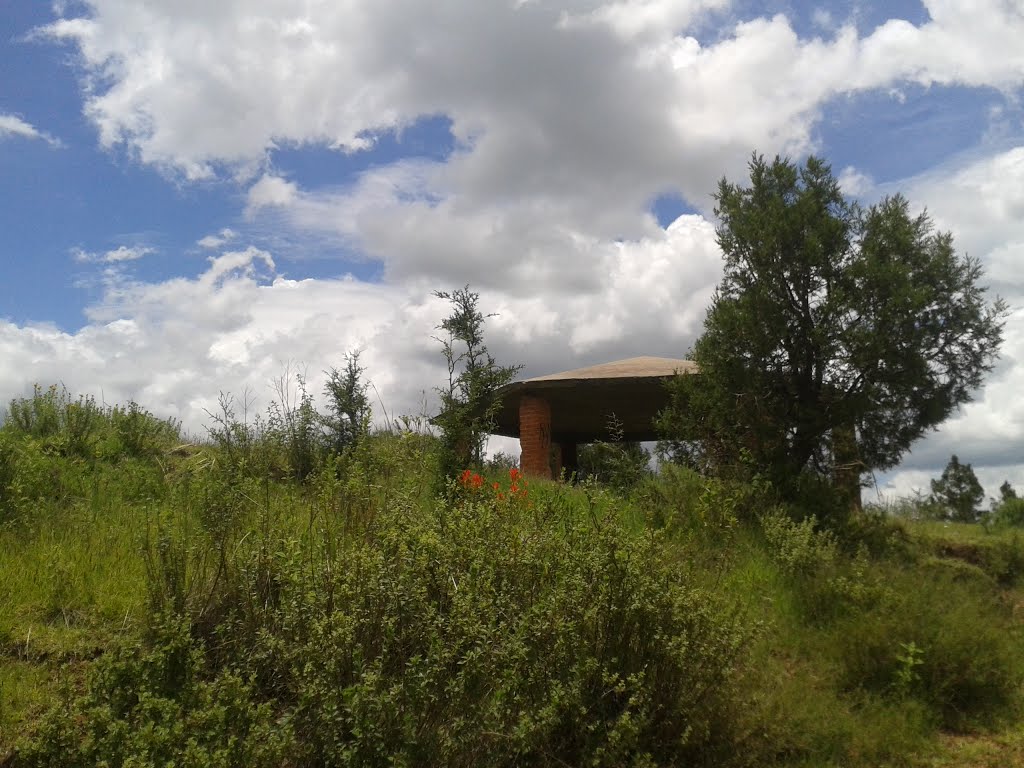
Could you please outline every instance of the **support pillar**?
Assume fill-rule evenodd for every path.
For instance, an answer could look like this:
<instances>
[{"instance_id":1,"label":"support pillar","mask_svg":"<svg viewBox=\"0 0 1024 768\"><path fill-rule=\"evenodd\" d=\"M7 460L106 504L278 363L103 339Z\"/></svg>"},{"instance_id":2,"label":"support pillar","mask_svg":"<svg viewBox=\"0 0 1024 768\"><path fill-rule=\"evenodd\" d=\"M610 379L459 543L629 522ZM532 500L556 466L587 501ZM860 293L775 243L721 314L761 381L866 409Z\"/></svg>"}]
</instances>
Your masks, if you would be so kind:
<instances>
[{"instance_id":1,"label":"support pillar","mask_svg":"<svg viewBox=\"0 0 1024 768\"><path fill-rule=\"evenodd\" d=\"M525 475L551 479L550 457L551 447L551 414L550 405L544 398L525 394L520 401L519 418L520 440L521 449L520 466Z\"/></svg>"}]
</instances>

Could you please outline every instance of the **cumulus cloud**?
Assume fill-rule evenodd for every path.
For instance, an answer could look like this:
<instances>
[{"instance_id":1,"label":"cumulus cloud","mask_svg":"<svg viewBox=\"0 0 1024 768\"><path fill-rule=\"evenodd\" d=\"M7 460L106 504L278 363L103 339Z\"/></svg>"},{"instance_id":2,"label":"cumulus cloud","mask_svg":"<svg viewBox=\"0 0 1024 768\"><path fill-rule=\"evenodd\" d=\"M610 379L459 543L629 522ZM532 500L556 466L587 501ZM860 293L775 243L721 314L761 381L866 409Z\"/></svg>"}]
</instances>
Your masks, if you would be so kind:
<instances>
[{"instance_id":1,"label":"cumulus cloud","mask_svg":"<svg viewBox=\"0 0 1024 768\"><path fill-rule=\"evenodd\" d=\"M916 445L903 463L903 471L887 477L885 482L902 491L919 482L921 474L936 474L954 453L986 474L988 492L1008 477L1016 485L1024 484L1024 470L1019 459L1024 455L1024 375L1024 243L1024 147L1018 147L959 166L923 176L906 184L905 193L915 206L925 206L939 229L953 232L957 249L981 260L986 268L986 281L992 293L1004 298L1012 310L1006 321L1001 356L982 391L932 436Z\"/></svg>"},{"instance_id":2,"label":"cumulus cloud","mask_svg":"<svg viewBox=\"0 0 1024 768\"><path fill-rule=\"evenodd\" d=\"M0 140L17 137L21 138L42 140L54 147L62 146L59 140L42 131L15 115L7 113L0 113Z\"/></svg>"},{"instance_id":3,"label":"cumulus cloud","mask_svg":"<svg viewBox=\"0 0 1024 768\"><path fill-rule=\"evenodd\" d=\"M364 349L363 360L388 412L417 414L445 375L439 348L432 338L449 309L424 286L365 283L348 277L326 280L291 280L280 277L270 253L251 247L212 257L200 276L150 283L107 277L102 298L87 309L88 323L73 334L50 327L0 323L0 352L9 363L0 374L0 392L5 398L24 393L26 369L39 381L62 381L74 391L102 393L111 403L133 397L161 414L177 416L193 431L201 429L221 390L239 393L248 387L268 398L269 382L290 363L307 364L311 389L320 392L325 368L339 364L347 350ZM625 245L594 244L593 258L622 278L567 303L553 285L530 296L490 290L482 296L481 307L497 315L488 320L488 344L500 361L528 363L528 376L635 354L683 355L699 328L701 313L677 311L677 301L696 307L703 302L717 278L717 258L710 226L697 216L681 220L656 240Z\"/></svg>"},{"instance_id":4,"label":"cumulus cloud","mask_svg":"<svg viewBox=\"0 0 1024 768\"><path fill-rule=\"evenodd\" d=\"M265 174L255 183L249 189L247 197L247 212L250 216L261 208L268 207L287 207L297 198L298 188L294 183L277 176Z\"/></svg>"},{"instance_id":5,"label":"cumulus cloud","mask_svg":"<svg viewBox=\"0 0 1024 768\"><path fill-rule=\"evenodd\" d=\"M724 3L707 0L480 4L472 0L425 4L408 0L332 3L292 8L269 0L218 3L203 7L166 0L90 0L90 16L61 18L46 29L48 35L77 45L87 83L86 110L106 147L124 145L144 161L202 179L222 166L256 168L275 147L317 143L352 152L371 145L376 131L401 127L425 115L447 114L464 149L451 163L450 176L460 191L477 199L507 200L526 195L555 196L581 217L622 227L622 210L637 212L659 191L675 187L700 206L722 172L737 174L751 148L799 153L813 145L813 129L822 102L838 94L911 82L1019 87L1024 75L1024 17L1014 4L999 0L968 4L937 0L926 3L932 20L920 27L892 20L862 39L849 25L829 39L800 40L784 16L743 22L717 43L701 46L686 30ZM286 182L266 176L257 186L261 192L285 193Z\"/></svg>"},{"instance_id":6,"label":"cumulus cloud","mask_svg":"<svg viewBox=\"0 0 1024 768\"><path fill-rule=\"evenodd\" d=\"M245 247L219 255L198 278L147 284L111 278L86 327L70 335L44 327L0 326L0 345L19 371L30 365L88 389L103 380L108 396L134 396L196 424L219 390L268 381L291 358L321 369L353 346L366 347L365 361L392 411L411 411L441 372L429 339L445 308L429 298L431 290L471 284L483 292L499 359L526 362L536 374L637 354L684 355L697 332L720 269L708 195L722 175L742 180L750 150L798 155L818 148L817 127L825 104L840 95L875 90L898 92L909 84L988 87L1013 96L1024 81L1024 13L1006 0L926 0L928 22L888 21L869 34L820 13L813 19L825 37L802 38L785 15L746 19L711 40L697 40L702 24L729 5L726 0L569 0L558 3L388 0L295 4L266 0L183 3L178 0L87 0L82 16L63 15L42 33L76 48L86 117L96 127L101 145L186 180L222 178L242 185L244 212L251 226L331 239L360 257L381 262L383 283L369 284L352 279L289 281L279 275L271 252ZM940 226L957 231L958 243L986 261L994 285L1009 298L1024 297L1019 278L1023 148L915 180L907 196L928 205ZM440 114L448 119L454 148L448 158L380 164L334 186L307 187L274 166L277 151L315 146L353 154L373 146L376 137ZM1022 415L1004 406L1024 377L1021 321L1016 314L1008 324L1006 352L989 388L948 427L914 451L908 470L943 466L950 445L961 439L993 462L999 443L1021 454ZM662 230L648 211L653 198L677 192L697 211ZM841 180L850 195L876 192L869 175L848 167ZM226 228L197 242L210 251L246 241Z\"/></svg>"}]
</instances>

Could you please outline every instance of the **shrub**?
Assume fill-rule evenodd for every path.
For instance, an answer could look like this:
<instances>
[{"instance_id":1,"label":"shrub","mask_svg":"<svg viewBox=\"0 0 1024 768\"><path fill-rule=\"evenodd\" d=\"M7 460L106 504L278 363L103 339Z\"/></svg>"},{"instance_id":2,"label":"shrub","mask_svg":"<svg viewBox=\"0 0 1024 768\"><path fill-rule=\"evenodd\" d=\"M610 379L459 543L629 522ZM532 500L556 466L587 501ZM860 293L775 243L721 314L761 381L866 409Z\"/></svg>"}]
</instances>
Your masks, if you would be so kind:
<instances>
[{"instance_id":1,"label":"shrub","mask_svg":"<svg viewBox=\"0 0 1024 768\"><path fill-rule=\"evenodd\" d=\"M932 571L935 577L926 581L905 579L887 593L887 599L872 610L836 624L834 637L842 684L849 689L860 689L892 695L911 696L926 704L943 727L957 729L989 724L1011 713L1016 703L1022 676L1020 652L999 607L986 598L976 581L965 581Z\"/></svg>"},{"instance_id":2,"label":"shrub","mask_svg":"<svg viewBox=\"0 0 1024 768\"><path fill-rule=\"evenodd\" d=\"M180 425L174 420L159 419L134 401L130 401L126 407L114 407L109 412L109 420L113 439L106 458L115 458L121 456L140 458L151 457L157 455L180 437Z\"/></svg>"},{"instance_id":3,"label":"shrub","mask_svg":"<svg viewBox=\"0 0 1024 768\"><path fill-rule=\"evenodd\" d=\"M761 526L771 554L784 572L793 575L814 575L835 562L838 549L836 537L828 531L819 531L816 518L812 517L799 521L792 520L781 508L776 508L761 516Z\"/></svg>"},{"instance_id":4,"label":"shrub","mask_svg":"<svg viewBox=\"0 0 1024 768\"><path fill-rule=\"evenodd\" d=\"M64 749L82 765L98 757L115 762L209 760L225 766L271 759L288 743L288 762L305 765L728 765L745 762L735 742L733 668L752 631L719 597L687 584L656 536L632 537L611 517L558 518L547 505L500 500L485 484L432 511L399 494L359 535L310 547L271 535L235 548L233 567L222 577L234 583L218 592L230 605L210 609L224 618L215 626L158 624L146 649L99 667L88 696L53 714L23 753L28 765L42 764ZM180 557L159 567L180 573ZM273 724L287 724L281 737Z\"/></svg>"},{"instance_id":5,"label":"shrub","mask_svg":"<svg viewBox=\"0 0 1024 768\"><path fill-rule=\"evenodd\" d=\"M149 649L129 648L117 650L96 662L87 691L79 697L65 690L64 701L42 720L32 738L22 742L13 757L14 766L53 766L90 768L99 765L173 765L222 768L275 767L287 764L290 754L290 731L286 722L276 720L269 705L255 701L250 683L236 670L226 670L204 680L204 653L191 639L187 626L175 621L159 622L157 635Z\"/></svg>"},{"instance_id":6,"label":"shrub","mask_svg":"<svg viewBox=\"0 0 1024 768\"><path fill-rule=\"evenodd\" d=\"M80 396L75 400L66 388L53 385L44 391L39 385L35 385L32 397L12 400L9 406L7 418L4 424L5 429L42 441L50 450L61 455L91 458L95 439L104 419L102 411L91 396Z\"/></svg>"},{"instance_id":7,"label":"shrub","mask_svg":"<svg viewBox=\"0 0 1024 768\"><path fill-rule=\"evenodd\" d=\"M996 505L992 512L991 519L993 524L998 527L1024 527L1024 499L1013 497L1004 499Z\"/></svg>"}]
</instances>

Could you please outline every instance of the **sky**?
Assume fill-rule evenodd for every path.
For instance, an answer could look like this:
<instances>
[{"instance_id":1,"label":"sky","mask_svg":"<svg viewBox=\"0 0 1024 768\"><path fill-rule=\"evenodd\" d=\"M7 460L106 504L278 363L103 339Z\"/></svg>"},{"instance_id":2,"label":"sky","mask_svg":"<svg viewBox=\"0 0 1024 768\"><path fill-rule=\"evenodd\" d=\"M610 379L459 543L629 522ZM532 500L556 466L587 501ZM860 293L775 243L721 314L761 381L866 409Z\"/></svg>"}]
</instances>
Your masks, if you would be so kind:
<instances>
[{"instance_id":1,"label":"sky","mask_svg":"<svg viewBox=\"0 0 1024 768\"><path fill-rule=\"evenodd\" d=\"M201 435L222 391L265 410L284 372L305 372L311 393L322 391L324 372L358 349L373 387L377 419L431 413L446 373L435 331L448 309L432 292L471 285L487 314L486 342L500 363L520 363L527 377L638 355L684 357L697 337L722 267L711 197L721 177L744 183L751 154L825 157L850 196L868 204L900 191L985 268L985 283L1010 305L1001 359L973 400L915 446L898 468L874 478L886 499L924 489L953 453L972 464L991 495L1004 479L1024 487L1024 25L1023 0L844 0L820 5L798 0L144 0L0 1L0 403L54 382L112 405L133 399Z\"/></svg>"}]
</instances>

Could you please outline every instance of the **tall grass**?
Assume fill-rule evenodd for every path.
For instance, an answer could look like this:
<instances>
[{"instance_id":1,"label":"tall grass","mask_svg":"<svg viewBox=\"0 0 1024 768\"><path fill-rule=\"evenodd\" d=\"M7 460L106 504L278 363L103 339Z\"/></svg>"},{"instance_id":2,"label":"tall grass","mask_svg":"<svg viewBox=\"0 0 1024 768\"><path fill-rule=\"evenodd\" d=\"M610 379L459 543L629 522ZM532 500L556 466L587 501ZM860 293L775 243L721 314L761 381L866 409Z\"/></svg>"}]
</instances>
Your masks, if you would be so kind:
<instances>
[{"instance_id":1,"label":"tall grass","mask_svg":"<svg viewBox=\"0 0 1024 768\"><path fill-rule=\"evenodd\" d=\"M18 741L13 765L179 764L186 765L911 765L936 749L938 731L995 728L1019 712L1023 640L1017 615L1020 545L1009 531L930 529L872 513L825 530L807 510L781 506L767 485L718 482L673 466L627 487L520 481L503 466L437 493L438 444L427 434L399 427L322 451L299 473L292 431L236 421L230 400L205 445L180 446L177 430L135 409L100 409L86 441L74 443L54 415L80 401L41 390L0 432L0 484L6 511L0 542L0 754Z\"/></svg>"}]
</instances>

